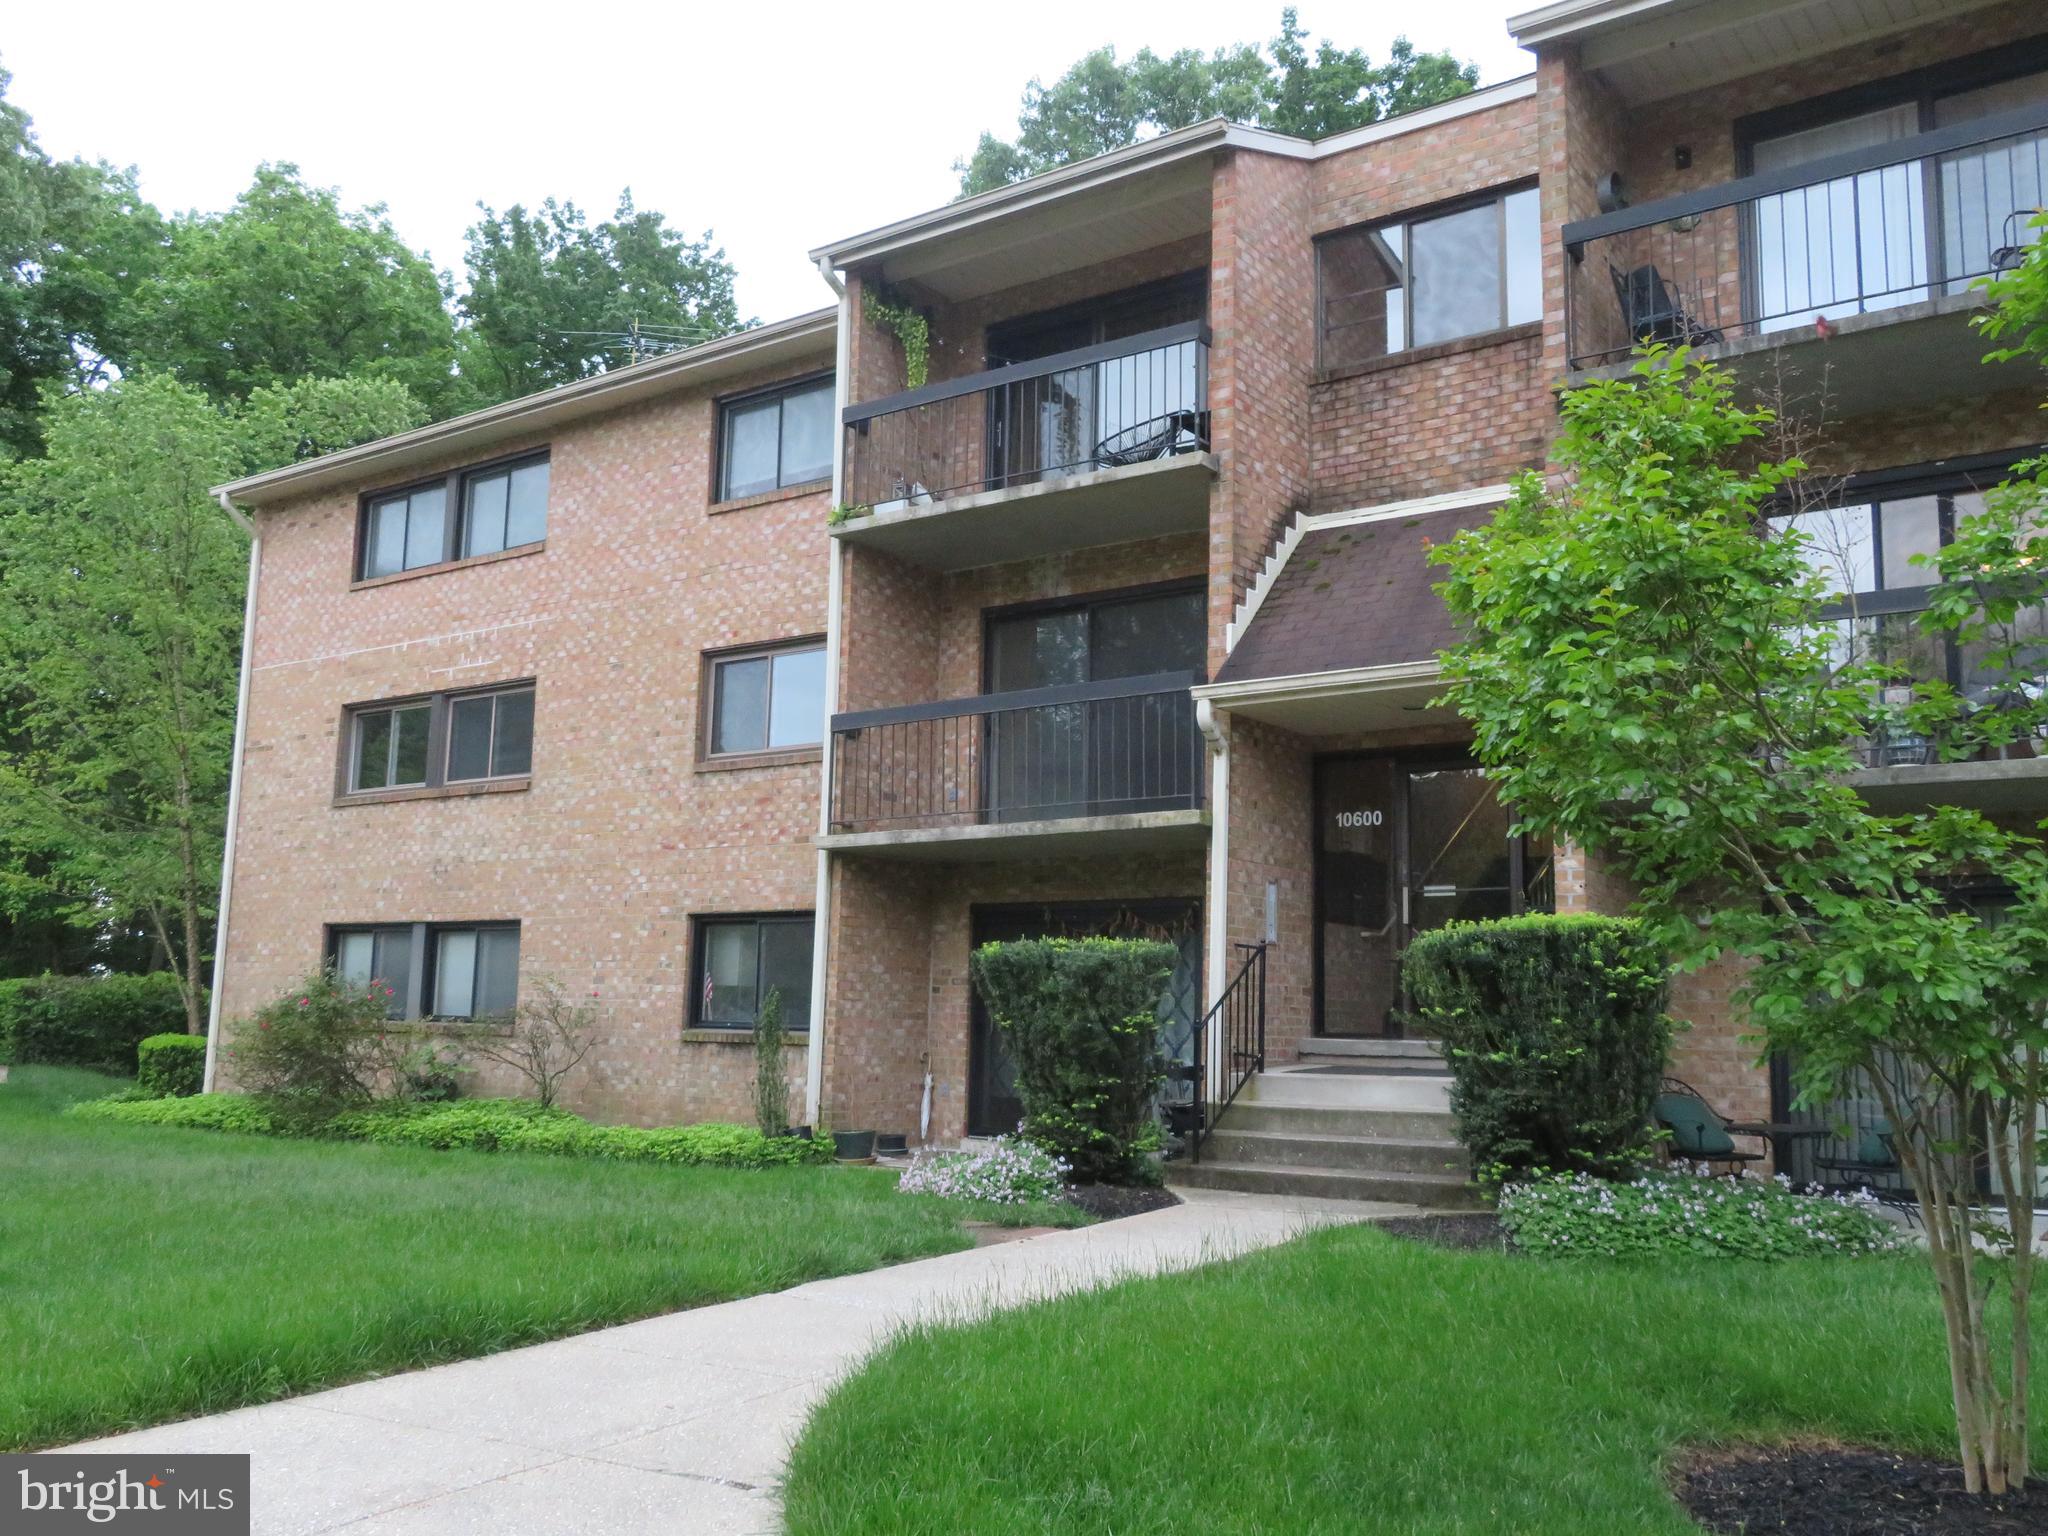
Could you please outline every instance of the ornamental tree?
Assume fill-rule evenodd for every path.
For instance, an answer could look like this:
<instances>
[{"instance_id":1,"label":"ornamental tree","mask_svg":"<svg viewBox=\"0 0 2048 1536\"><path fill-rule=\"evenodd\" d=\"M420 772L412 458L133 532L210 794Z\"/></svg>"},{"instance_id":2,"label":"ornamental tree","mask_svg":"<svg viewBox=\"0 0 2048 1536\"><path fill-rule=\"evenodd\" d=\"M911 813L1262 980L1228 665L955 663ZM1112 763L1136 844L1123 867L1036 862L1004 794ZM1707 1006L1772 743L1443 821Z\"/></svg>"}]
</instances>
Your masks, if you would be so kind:
<instances>
[{"instance_id":1,"label":"ornamental tree","mask_svg":"<svg viewBox=\"0 0 2048 1536\"><path fill-rule=\"evenodd\" d=\"M1877 1096L1923 1216L1946 1325L1962 1462L1969 1491L1997 1493L2024 1484L2028 1461L2028 1319L2048 1032L2048 853L2037 834L1952 803L1881 814L1857 792L1858 743L1902 721L1956 761L2034 733L2043 721L2024 640L1989 648L2012 668L2011 687L1967 697L1915 682L1883 658L1855 654L1823 607L1834 597L1803 534L1771 529L1770 512L1804 504L1805 463L1770 452L1779 423L1736 402L1727 376L1680 353L1649 351L1626 378L1590 383L1565 397L1552 477L1527 474L1492 522L1432 552L1447 575L1439 588L1468 637L1444 656L1449 701L1472 728L1476 753L1525 824L1576 844L1632 883L1639 911L1683 966L1735 955L1756 1045L1791 1056L1801 1103L1821 1104L1852 1084ZM2023 531L2029 511L2048 504L2040 479L2022 477L1942 555L1925 624L1960 626L1966 640L2013 628L2042 592L2029 570L2048 545ZM1990 877L2014 893L2000 921L1987 923L1963 896ZM1987 1221L1977 1175L1988 1166L2001 1226Z\"/></svg>"}]
</instances>

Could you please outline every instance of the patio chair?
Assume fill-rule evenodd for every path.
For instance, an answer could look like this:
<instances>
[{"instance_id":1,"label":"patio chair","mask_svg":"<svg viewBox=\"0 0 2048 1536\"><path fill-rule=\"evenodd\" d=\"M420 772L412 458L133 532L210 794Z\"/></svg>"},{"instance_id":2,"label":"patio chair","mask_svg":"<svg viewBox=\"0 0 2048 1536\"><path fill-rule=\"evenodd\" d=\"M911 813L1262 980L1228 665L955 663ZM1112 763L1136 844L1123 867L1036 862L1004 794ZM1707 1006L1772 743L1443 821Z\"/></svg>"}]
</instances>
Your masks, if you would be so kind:
<instances>
[{"instance_id":1,"label":"patio chair","mask_svg":"<svg viewBox=\"0 0 2048 1536\"><path fill-rule=\"evenodd\" d=\"M1103 468L1116 468L1165 458L1175 454L1201 449L1206 446L1208 425L1206 412L1184 409L1169 412L1125 428L1102 439L1095 448L1095 462Z\"/></svg>"},{"instance_id":2,"label":"patio chair","mask_svg":"<svg viewBox=\"0 0 2048 1536\"><path fill-rule=\"evenodd\" d=\"M1640 265L1625 273L1609 262L1610 274L1627 331L1634 342L1698 345L1721 342L1723 332L1693 317L1684 307L1673 284L1652 264Z\"/></svg>"},{"instance_id":3,"label":"patio chair","mask_svg":"<svg viewBox=\"0 0 2048 1536\"><path fill-rule=\"evenodd\" d=\"M1901 1170L1893 1141L1893 1132L1889 1121L1880 1115L1861 1127L1852 1127L1852 1151L1844 1154L1815 1154L1814 1162L1815 1169L1825 1173L1847 1175L1840 1182L1853 1182L1860 1175L1866 1184L1872 1176L1900 1176Z\"/></svg>"},{"instance_id":4,"label":"patio chair","mask_svg":"<svg viewBox=\"0 0 2048 1536\"><path fill-rule=\"evenodd\" d=\"M1730 1132L1728 1119L1712 1108L1696 1091L1680 1080L1667 1077L1653 1102L1652 1117L1669 1135L1669 1149L1672 1157L1709 1164L1728 1164L1731 1175L1739 1172L1743 1166L1762 1161L1765 1153L1739 1150Z\"/></svg>"}]
</instances>

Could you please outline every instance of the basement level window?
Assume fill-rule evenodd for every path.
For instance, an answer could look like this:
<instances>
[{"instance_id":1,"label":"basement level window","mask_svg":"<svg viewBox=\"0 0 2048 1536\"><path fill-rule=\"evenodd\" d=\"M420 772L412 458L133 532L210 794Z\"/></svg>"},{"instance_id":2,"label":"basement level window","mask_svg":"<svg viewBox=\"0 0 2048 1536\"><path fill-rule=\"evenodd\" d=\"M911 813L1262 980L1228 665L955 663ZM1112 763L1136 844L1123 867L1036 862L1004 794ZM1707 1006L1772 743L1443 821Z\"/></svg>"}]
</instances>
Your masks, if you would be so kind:
<instances>
[{"instance_id":1,"label":"basement level window","mask_svg":"<svg viewBox=\"0 0 2048 1536\"><path fill-rule=\"evenodd\" d=\"M408 487L365 497L360 522L357 578L366 580L537 544L546 537L550 460L545 453L454 472Z\"/></svg>"},{"instance_id":2,"label":"basement level window","mask_svg":"<svg viewBox=\"0 0 2048 1536\"><path fill-rule=\"evenodd\" d=\"M387 1012L394 1020L427 1017L468 1020L507 1017L516 1009L521 928L514 922L450 924L417 923L330 927L327 957L339 979L353 986L391 988Z\"/></svg>"},{"instance_id":3,"label":"basement level window","mask_svg":"<svg viewBox=\"0 0 2048 1536\"><path fill-rule=\"evenodd\" d=\"M692 1027L752 1029L770 991L779 995L783 1028L798 1032L809 1028L814 922L811 912L701 917L696 922L693 961L694 982L690 1019Z\"/></svg>"}]
</instances>

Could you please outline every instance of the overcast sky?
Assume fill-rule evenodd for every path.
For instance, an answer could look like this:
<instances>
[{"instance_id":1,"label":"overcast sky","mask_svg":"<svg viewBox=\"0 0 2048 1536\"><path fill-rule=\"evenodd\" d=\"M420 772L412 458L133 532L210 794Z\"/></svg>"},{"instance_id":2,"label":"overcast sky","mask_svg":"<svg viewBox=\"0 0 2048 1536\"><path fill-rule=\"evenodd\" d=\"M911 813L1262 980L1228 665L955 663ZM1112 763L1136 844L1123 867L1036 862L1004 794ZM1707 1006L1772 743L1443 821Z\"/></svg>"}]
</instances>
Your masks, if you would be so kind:
<instances>
[{"instance_id":1,"label":"overcast sky","mask_svg":"<svg viewBox=\"0 0 2048 1536\"><path fill-rule=\"evenodd\" d=\"M807 249L947 201L958 187L951 165L987 130L1011 136L1021 89L1033 74L1049 80L1087 50L1108 42L1124 53L1267 39L1277 30L1280 2L1124 5L1043 0L1026 7L948 4L629 6L608 3L441 5L154 4L16 5L0 33L0 65L14 75L8 98L30 114L46 151L139 166L144 194L166 212L227 206L261 160L295 161L312 182L337 186L349 205L383 201L398 231L437 265L460 273L464 233L479 200L500 208L553 195L608 214L622 185L692 235L710 227L737 267L741 312L764 321L826 304L831 295L805 257ZM1531 61L1506 38L1504 0L1438 0L1419 6L1310 0L1299 7L1310 32L1382 57L1396 32L1479 65L1483 85L1525 72Z\"/></svg>"}]
</instances>

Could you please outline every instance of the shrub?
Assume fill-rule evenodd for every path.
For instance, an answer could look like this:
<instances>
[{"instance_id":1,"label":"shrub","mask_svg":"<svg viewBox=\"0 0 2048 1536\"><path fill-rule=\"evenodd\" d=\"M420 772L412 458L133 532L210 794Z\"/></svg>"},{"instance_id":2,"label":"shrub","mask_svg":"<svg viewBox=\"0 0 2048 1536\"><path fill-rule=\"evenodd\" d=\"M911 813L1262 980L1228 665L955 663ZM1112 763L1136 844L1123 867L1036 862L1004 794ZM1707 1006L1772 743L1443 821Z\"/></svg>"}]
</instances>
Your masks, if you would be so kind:
<instances>
[{"instance_id":1,"label":"shrub","mask_svg":"<svg viewBox=\"0 0 2048 1536\"><path fill-rule=\"evenodd\" d=\"M559 980L543 975L528 978L525 996L510 1017L479 1019L459 1030L456 1037L475 1054L514 1070L531 1084L541 1107L553 1106L563 1081L584 1059L596 1043L592 1034L597 1012L594 1000L573 1001Z\"/></svg>"},{"instance_id":2,"label":"shrub","mask_svg":"<svg viewBox=\"0 0 2048 1536\"><path fill-rule=\"evenodd\" d=\"M1886 1253L1905 1245L1904 1234L1877 1211L1869 1191L1842 1196L1792 1190L1789 1179L1715 1178L1681 1170L1657 1170L1625 1182L1609 1182L1583 1174L1556 1176L1503 1188L1498 1217L1519 1248L1538 1255L1634 1258L1698 1255L1767 1260L1823 1255Z\"/></svg>"},{"instance_id":3,"label":"shrub","mask_svg":"<svg viewBox=\"0 0 2048 1536\"><path fill-rule=\"evenodd\" d=\"M187 1023L178 979L168 971L143 975L49 976L0 980L0 1061L80 1066L125 1075L137 1070L137 1043L156 1034L183 1032Z\"/></svg>"},{"instance_id":4,"label":"shrub","mask_svg":"<svg viewBox=\"0 0 2048 1536\"><path fill-rule=\"evenodd\" d=\"M780 988L770 988L760 1006L753 1037L755 1072L753 1095L757 1127L765 1137L778 1137L788 1130L788 1098L784 1051L786 1035L782 1022Z\"/></svg>"},{"instance_id":5,"label":"shrub","mask_svg":"<svg viewBox=\"0 0 2048 1536\"><path fill-rule=\"evenodd\" d=\"M206 1044L205 1037L176 1033L154 1035L143 1039L138 1046L137 1088L149 1097L165 1098L186 1097L199 1094L203 1085Z\"/></svg>"},{"instance_id":6,"label":"shrub","mask_svg":"<svg viewBox=\"0 0 2048 1536\"><path fill-rule=\"evenodd\" d=\"M1156 1182L1159 1133L1153 1102L1163 1075L1156 1008L1176 954L1171 945L1149 939L1051 938L984 944L973 954L975 984L1010 1046L1026 1136L1063 1160L1083 1182Z\"/></svg>"},{"instance_id":7,"label":"shrub","mask_svg":"<svg viewBox=\"0 0 2048 1536\"><path fill-rule=\"evenodd\" d=\"M1531 1172L1625 1173L1639 1164L1652 1145L1649 1111L1663 1072L1673 1026L1665 1013L1668 966L1643 924L1629 918L1547 915L1450 925L1419 935L1406 950L1402 975L1422 1025L1442 1041L1452 1077L1451 1108L1480 1179L1489 1183Z\"/></svg>"},{"instance_id":8,"label":"shrub","mask_svg":"<svg viewBox=\"0 0 2048 1536\"><path fill-rule=\"evenodd\" d=\"M214 1093L191 1097L143 1099L119 1095L70 1105L65 1113L82 1118L129 1124L188 1128L247 1134L288 1134L288 1128L254 1099L244 1094Z\"/></svg>"},{"instance_id":9,"label":"shrub","mask_svg":"<svg viewBox=\"0 0 2048 1536\"><path fill-rule=\"evenodd\" d=\"M397 1096L404 1101L432 1104L453 1102L461 1095L461 1075L471 1070L456 1051L445 1051L430 1043L415 1043L400 1053L395 1064Z\"/></svg>"},{"instance_id":10,"label":"shrub","mask_svg":"<svg viewBox=\"0 0 2048 1536\"><path fill-rule=\"evenodd\" d=\"M341 980L331 968L322 968L270 1002L237 1028L225 1052L231 1076L277 1117L312 1131L347 1109L370 1102L393 1069L400 1050L386 1012L393 990L381 981L362 988Z\"/></svg>"},{"instance_id":11,"label":"shrub","mask_svg":"<svg viewBox=\"0 0 2048 1536\"><path fill-rule=\"evenodd\" d=\"M998 1137L978 1149L957 1151L920 1151L900 1177L898 1192L1004 1204L1024 1204L1053 1199L1064 1186L1067 1166L1041 1147L1020 1137Z\"/></svg>"}]
</instances>

